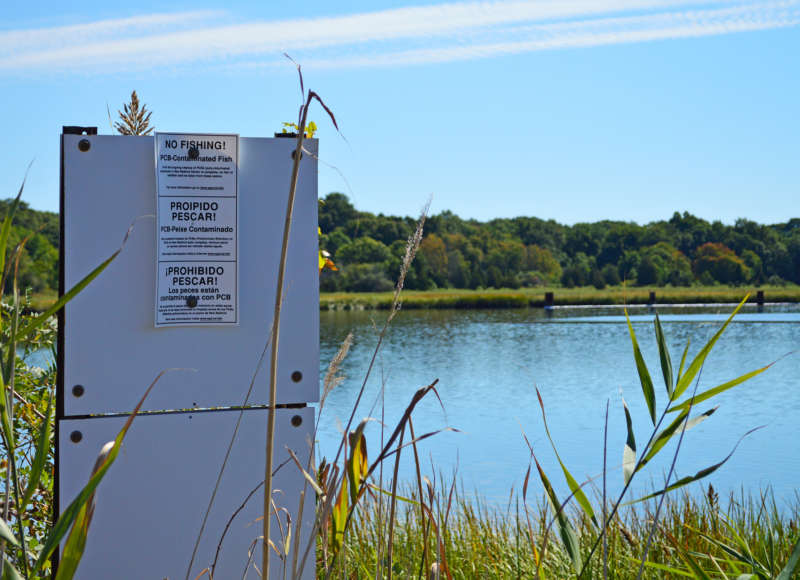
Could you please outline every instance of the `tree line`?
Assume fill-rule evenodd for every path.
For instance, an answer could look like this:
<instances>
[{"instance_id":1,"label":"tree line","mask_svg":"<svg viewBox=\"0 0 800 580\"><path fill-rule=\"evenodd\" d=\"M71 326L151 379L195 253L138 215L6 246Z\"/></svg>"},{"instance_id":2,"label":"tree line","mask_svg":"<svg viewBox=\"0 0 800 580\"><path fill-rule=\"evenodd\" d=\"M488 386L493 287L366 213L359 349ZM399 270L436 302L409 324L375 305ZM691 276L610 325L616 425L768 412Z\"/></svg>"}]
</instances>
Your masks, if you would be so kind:
<instances>
[{"instance_id":1,"label":"tree line","mask_svg":"<svg viewBox=\"0 0 800 580\"><path fill-rule=\"evenodd\" d=\"M669 220L640 225L631 222L607 221L566 225L533 217L499 218L484 222L462 219L448 210L427 218L424 239L405 281L408 289L459 288L512 288L561 285L568 287L591 285L600 288L621 283L652 286L672 286L800 283L800 217L781 224L764 225L742 218L732 225L710 222L686 213L675 213ZM333 192L322 198L319 208L320 247L329 252L338 271L323 270L320 283L323 291L384 291L392 289L405 251L406 241L415 229L416 219L358 211L344 194ZM25 241L19 264L19 288L39 292L58 289L59 221L57 213L34 210L22 201L9 236L9 249ZM0 220L4 217L12 200L0 200ZM4 292L11 292L9 276Z\"/></svg>"},{"instance_id":2,"label":"tree line","mask_svg":"<svg viewBox=\"0 0 800 580\"><path fill-rule=\"evenodd\" d=\"M7 259L20 243L24 243L18 265L6 261L7 267L18 267L18 286L21 293L27 290L38 292L58 289L59 256L59 217L57 213L33 210L24 202L19 203L9 235L7 250ZM0 200L0 220L4 219L13 200ZM4 293L12 293L13 275L8 275L5 281Z\"/></svg>"},{"instance_id":3,"label":"tree line","mask_svg":"<svg viewBox=\"0 0 800 580\"><path fill-rule=\"evenodd\" d=\"M404 284L410 289L457 288L514 288L559 285L569 287L592 285L598 288L625 283L644 286L672 286L800 283L800 217L781 224L763 225L741 217L731 226L718 221L710 222L687 213L676 213L668 220L645 224L608 220L569 226L533 217L499 218L484 222L462 219L448 210L427 218L424 238ZM343 193L330 193L319 201L320 247L329 252L339 271L323 271L320 285L323 291L384 291L392 288L405 251L406 240L415 229L416 219L358 211Z\"/></svg>"}]
</instances>

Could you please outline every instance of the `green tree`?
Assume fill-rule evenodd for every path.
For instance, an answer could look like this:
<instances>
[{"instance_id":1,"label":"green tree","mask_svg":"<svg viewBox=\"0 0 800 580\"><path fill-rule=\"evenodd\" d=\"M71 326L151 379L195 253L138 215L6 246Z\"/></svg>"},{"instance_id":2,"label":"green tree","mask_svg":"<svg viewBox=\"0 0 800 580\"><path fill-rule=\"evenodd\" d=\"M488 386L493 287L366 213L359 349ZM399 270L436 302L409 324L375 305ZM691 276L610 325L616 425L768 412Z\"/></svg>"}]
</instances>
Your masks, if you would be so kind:
<instances>
[{"instance_id":1,"label":"green tree","mask_svg":"<svg viewBox=\"0 0 800 580\"><path fill-rule=\"evenodd\" d=\"M563 269L562 282L566 287L583 286L590 284L590 277L593 266L592 262L588 256L582 252L578 252L573 258L568 266Z\"/></svg>"},{"instance_id":2,"label":"green tree","mask_svg":"<svg viewBox=\"0 0 800 580\"><path fill-rule=\"evenodd\" d=\"M440 237L432 233L426 236L422 241L418 252L424 256L430 269L430 274L437 286L442 287L446 286L449 274L448 265L448 256L446 247L444 241Z\"/></svg>"},{"instance_id":3,"label":"green tree","mask_svg":"<svg viewBox=\"0 0 800 580\"><path fill-rule=\"evenodd\" d=\"M696 276L702 276L707 272L716 281L728 284L736 284L746 282L750 276L750 271L746 264L728 247L720 243L707 242L697 249L696 256L693 266Z\"/></svg>"},{"instance_id":4,"label":"green tree","mask_svg":"<svg viewBox=\"0 0 800 580\"><path fill-rule=\"evenodd\" d=\"M504 275L514 274L522 269L526 258L526 248L521 242L513 240L504 240L495 243L491 248L486 257L486 264L490 267L495 267Z\"/></svg>"},{"instance_id":5,"label":"green tree","mask_svg":"<svg viewBox=\"0 0 800 580\"><path fill-rule=\"evenodd\" d=\"M763 268L763 263L760 257L753 250L745 249L742 253L742 259L750 271L750 277L752 281L762 282L765 278Z\"/></svg>"},{"instance_id":6,"label":"green tree","mask_svg":"<svg viewBox=\"0 0 800 580\"><path fill-rule=\"evenodd\" d=\"M320 240L320 245L326 249L333 255L335 255L339 248L346 244L350 243L352 240L343 232L341 228L337 228L328 234L323 234Z\"/></svg>"},{"instance_id":7,"label":"green tree","mask_svg":"<svg viewBox=\"0 0 800 580\"><path fill-rule=\"evenodd\" d=\"M411 263L406 276L404 287L411 290L427 290L433 288L435 284L430 274L430 269L427 259L421 252L417 252L415 259ZM406 248L406 240L397 240L390 247L390 258L384 262L384 270L387 277L393 281L398 274L402 264Z\"/></svg>"},{"instance_id":8,"label":"green tree","mask_svg":"<svg viewBox=\"0 0 800 580\"><path fill-rule=\"evenodd\" d=\"M350 264L343 272L343 284L349 291L360 292L385 292L394 289L394 284L387 275L383 264L375 263Z\"/></svg>"},{"instance_id":9,"label":"green tree","mask_svg":"<svg viewBox=\"0 0 800 580\"><path fill-rule=\"evenodd\" d=\"M387 260L390 256L389 248L381 242L365 236L340 246L335 254L337 263L345 264L370 263L381 263Z\"/></svg>"},{"instance_id":10,"label":"green tree","mask_svg":"<svg viewBox=\"0 0 800 580\"><path fill-rule=\"evenodd\" d=\"M459 250L452 250L447 254L448 274L448 280L451 285L456 288L470 288L470 269L469 264Z\"/></svg>"},{"instance_id":11,"label":"green tree","mask_svg":"<svg viewBox=\"0 0 800 580\"><path fill-rule=\"evenodd\" d=\"M611 286L615 286L620 284L621 282L618 269L615 264L609 264L604 265L601 271L605 284Z\"/></svg>"},{"instance_id":12,"label":"green tree","mask_svg":"<svg viewBox=\"0 0 800 580\"><path fill-rule=\"evenodd\" d=\"M323 233L329 233L333 231L338 227L345 227L356 217L357 213L347 196L341 193L335 192L328 194L322 201L319 208L319 225L322 229Z\"/></svg>"},{"instance_id":13,"label":"green tree","mask_svg":"<svg viewBox=\"0 0 800 580\"><path fill-rule=\"evenodd\" d=\"M535 244L526 247L526 254L525 267L527 270L541 273L547 280L553 281L560 280L562 273L562 268L549 249L541 247Z\"/></svg>"},{"instance_id":14,"label":"green tree","mask_svg":"<svg viewBox=\"0 0 800 580\"><path fill-rule=\"evenodd\" d=\"M496 266L493 265L488 267L486 278L486 286L496 288L498 289L503 287L504 278L502 273L500 269Z\"/></svg>"},{"instance_id":15,"label":"green tree","mask_svg":"<svg viewBox=\"0 0 800 580\"><path fill-rule=\"evenodd\" d=\"M690 262L681 252L667 242L662 241L640 250L641 260L637 269L637 284L642 285L664 285L668 283L676 286L681 285L689 285L693 279Z\"/></svg>"},{"instance_id":16,"label":"green tree","mask_svg":"<svg viewBox=\"0 0 800 580\"><path fill-rule=\"evenodd\" d=\"M662 274L653 258L649 255L644 255L640 261L637 271L636 283L638 286L659 285Z\"/></svg>"},{"instance_id":17,"label":"green tree","mask_svg":"<svg viewBox=\"0 0 800 580\"><path fill-rule=\"evenodd\" d=\"M599 252L597 256L597 265L603 267L608 264L612 264L617 265L627 249L634 249L640 247L643 234L644 228L633 223L611 222L601 222L606 229L606 233L602 241L599 245Z\"/></svg>"},{"instance_id":18,"label":"green tree","mask_svg":"<svg viewBox=\"0 0 800 580\"><path fill-rule=\"evenodd\" d=\"M591 282L594 287L598 289L602 289L606 287L606 283L604 278L600 270L596 267L591 270L590 275Z\"/></svg>"}]
</instances>

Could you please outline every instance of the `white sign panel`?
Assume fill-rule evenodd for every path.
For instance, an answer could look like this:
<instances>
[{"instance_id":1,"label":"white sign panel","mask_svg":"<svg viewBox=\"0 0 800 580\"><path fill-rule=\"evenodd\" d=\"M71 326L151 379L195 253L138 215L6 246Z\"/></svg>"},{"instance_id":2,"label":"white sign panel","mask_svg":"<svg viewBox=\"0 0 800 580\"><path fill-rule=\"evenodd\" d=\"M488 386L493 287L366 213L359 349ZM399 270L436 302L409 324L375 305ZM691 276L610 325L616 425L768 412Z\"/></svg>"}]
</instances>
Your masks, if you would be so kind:
<instances>
[{"instance_id":1,"label":"white sign panel","mask_svg":"<svg viewBox=\"0 0 800 580\"><path fill-rule=\"evenodd\" d=\"M166 373L143 405L148 411L242 405L255 373L257 384L265 384L271 371L269 361L259 364L272 321L284 220L292 171L294 143L289 139L239 137L237 179L239 205L237 258L239 325L212 325L196 324L155 327L159 230L156 219L135 219L157 214L155 137L63 135L63 247L64 289L74 286L115 250L134 219L136 224L122 252L97 279L67 304L63 312L63 407L65 415L128 414L138 401L138 394L164 369L177 367L198 369L192 373ZM278 404L288 404L319 400L319 309L317 255L317 141L312 139L305 145L314 155L303 155L287 258L278 368ZM199 303L215 308L225 304L220 292L199 292ZM186 258L200 261L176 266L204 266L223 258L211 255ZM267 392L254 392L249 404L266 405ZM198 250L196 242L194 252L227 252L223 244ZM92 142L88 152L78 145L84 138ZM201 275L178 270L169 277ZM197 284L198 291L216 287ZM170 246L184 243L171 239ZM201 276L219 276L216 271ZM225 267L222 277L231 274Z\"/></svg>"},{"instance_id":2,"label":"white sign panel","mask_svg":"<svg viewBox=\"0 0 800 580\"><path fill-rule=\"evenodd\" d=\"M137 416L123 444L121 452L97 490L95 508L84 552L75 577L81 580L135 579L158 580L164 578L183 580L223 461L226 457L231 432L239 417L239 411L196 412ZM238 436L228 457L227 465L207 521L189 578L209 578L203 570L215 563L214 580L240 579L259 580L262 566L261 534L263 509L263 486L250 495L264 478L267 409L252 409L243 411ZM284 554L287 542L291 542L288 559L271 553L269 579L313 580L315 576L314 524L315 494L289 456L290 449L306 469L309 464L310 442L314 435L314 410L308 407L301 409L280 409L276 412L274 499L276 509L271 521L271 541ZM123 416L59 421L59 507L61 514L86 484L101 446L115 438L127 418ZM299 566L308 543L312 544L302 575L294 573L295 556ZM286 538L286 516L291 516L291 536ZM301 494L305 495L301 513Z\"/></svg>"},{"instance_id":3,"label":"white sign panel","mask_svg":"<svg viewBox=\"0 0 800 580\"><path fill-rule=\"evenodd\" d=\"M158 254L155 326L196 325L237 325L238 318L238 135L156 133L157 245Z\"/></svg>"}]
</instances>

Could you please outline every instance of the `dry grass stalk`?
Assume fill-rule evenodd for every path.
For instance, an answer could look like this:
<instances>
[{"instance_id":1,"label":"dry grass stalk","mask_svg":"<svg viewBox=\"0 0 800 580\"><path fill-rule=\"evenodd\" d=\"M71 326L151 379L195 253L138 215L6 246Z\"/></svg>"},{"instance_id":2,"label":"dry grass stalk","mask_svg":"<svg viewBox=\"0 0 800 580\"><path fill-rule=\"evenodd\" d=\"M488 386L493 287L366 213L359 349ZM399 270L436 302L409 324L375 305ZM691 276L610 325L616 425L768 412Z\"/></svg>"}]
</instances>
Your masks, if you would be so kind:
<instances>
[{"instance_id":1,"label":"dry grass stalk","mask_svg":"<svg viewBox=\"0 0 800 580\"><path fill-rule=\"evenodd\" d=\"M268 403L268 419L266 437L266 447L263 532L262 552L264 577L269 579L269 568L270 554L268 544L270 537L270 508L272 485L272 471L274 456L275 419L277 396L277 371L280 323L289 240L296 192L308 113L311 104L315 100L323 107L338 131L338 125L334 115L316 92L310 90L306 92L304 87L302 73L297 65L301 91L306 99L300 109L296 145L293 155L294 162L292 168L277 277L275 303L272 324L272 347L270 353L270 369Z\"/></svg>"},{"instance_id":2,"label":"dry grass stalk","mask_svg":"<svg viewBox=\"0 0 800 580\"><path fill-rule=\"evenodd\" d=\"M387 321L387 325L394 317L399 309L400 304L399 299L407 273L420 246L423 236L424 225L430 205L430 199L423 208L414 233L408 239L399 277L395 289L389 316Z\"/></svg>"},{"instance_id":3,"label":"dry grass stalk","mask_svg":"<svg viewBox=\"0 0 800 580\"><path fill-rule=\"evenodd\" d=\"M341 365L347 355L352 344L353 336L351 331L342 343L337 353L330 362L324 378L319 410L321 412L324 406L326 399L330 392L344 380L344 377L339 373Z\"/></svg>"},{"instance_id":4,"label":"dry grass stalk","mask_svg":"<svg viewBox=\"0 0 800 580\"><path fill-rule=\"evenodd\" d=\"M152 112L147 111L146 105L142 104L140 109L140 103L135 89L132 93L130 103L123 104L123 110L117 112L121 120L114 123L114 127L121 135L136 136L145 136L150 134L153 130L149 123Z\"/></svg>"}]
</instances>

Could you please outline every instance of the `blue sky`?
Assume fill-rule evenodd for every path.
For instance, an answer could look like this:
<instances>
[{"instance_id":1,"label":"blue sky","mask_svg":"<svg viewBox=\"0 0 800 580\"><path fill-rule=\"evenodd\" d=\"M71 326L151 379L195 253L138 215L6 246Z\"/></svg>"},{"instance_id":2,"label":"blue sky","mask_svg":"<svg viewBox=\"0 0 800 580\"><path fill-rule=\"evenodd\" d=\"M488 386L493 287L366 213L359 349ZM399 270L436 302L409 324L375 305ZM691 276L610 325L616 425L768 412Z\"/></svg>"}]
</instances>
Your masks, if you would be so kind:
<instances>
[{"instance_id":1,"label":"blue sky","mask_svg":"<svg viewBox=\"0 0 800 580\"><path fill-rule=\"evenodd\" d=\"M479 220L528 214L567 223L613 219L645 222L669 218L675 210L731 223L739 216L770 224L800 215L800 0L761 1L623 0L550 0L482 2L227 2L189 1L159 2L144 0L136 3L82 2L15 2L5 7L0 29L0 117L4 133L0 170L1 197L13 196L32 158L25 198L36 209L58 210L59 133L63 124L97 125L101 133L110 133L107 106L115 113L134 88L153 111L152 123L161 131L238 133L244 136L268 136L296 117L300 96L295 69L282 55L285 50L302 65L307 86L320 94L336 115L346 140L338 136L319 107L311 115L321 128L320 169L320 194L342 190L361 210L415 216L431 195L433 213L446 209Z\"/></svg>"}]
</instances>

